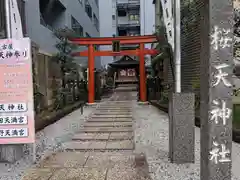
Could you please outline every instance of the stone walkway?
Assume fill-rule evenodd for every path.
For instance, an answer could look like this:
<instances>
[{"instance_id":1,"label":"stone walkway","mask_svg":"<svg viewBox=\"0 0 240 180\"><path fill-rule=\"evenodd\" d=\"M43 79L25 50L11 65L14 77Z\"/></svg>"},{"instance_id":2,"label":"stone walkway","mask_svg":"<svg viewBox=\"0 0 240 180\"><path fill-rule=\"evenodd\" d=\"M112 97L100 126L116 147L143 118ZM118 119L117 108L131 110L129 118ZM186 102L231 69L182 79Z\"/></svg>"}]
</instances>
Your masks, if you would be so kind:
<instances>
[{"instance_id":1,"label":"stone walkway","mask_svg":"<svg viewBox=\"0 0 240 180\"><path fill-rule=\"evenodd\" d=\"M64 151L54 153L26 172L22 180L200 180L200 132L199 128L195 128L195 163L191 164L184 164L178 165L169 162L168 155L168 115L161 111L150 105L139 105L136 101L137 93L128 91L122 92L116 91L110 99L98 104L95 110L72 137L71 139L64 143ZM240 176L238 167L240 163L240 145L233 142L233 166L232 168L233 176L232 180L240 180Z\"/></svg>"},{"instance_id":2,"label":"stone walkway","mask_svg":"<svg viewBox=\"0 0 240 180\"><path fill-rule=\"evenodd\" d=\"M74 135L71 140L63 144L64 148L64 151L55 153L45 159L35 167L28 171L23 178L23 180L102 180L114 180L118 179L125 180L145 180L149 179L148 174L145 167L144 158L134 153L134 135L133 128L132 105L132 100L136 98L136 93L126 92L125 93L117 92L107 101L98 104L95 111L92 114L89 119L86 120L79 132ZM121 99L127 100L129 101L118 101Z\"/></svg>"}]
</instances>

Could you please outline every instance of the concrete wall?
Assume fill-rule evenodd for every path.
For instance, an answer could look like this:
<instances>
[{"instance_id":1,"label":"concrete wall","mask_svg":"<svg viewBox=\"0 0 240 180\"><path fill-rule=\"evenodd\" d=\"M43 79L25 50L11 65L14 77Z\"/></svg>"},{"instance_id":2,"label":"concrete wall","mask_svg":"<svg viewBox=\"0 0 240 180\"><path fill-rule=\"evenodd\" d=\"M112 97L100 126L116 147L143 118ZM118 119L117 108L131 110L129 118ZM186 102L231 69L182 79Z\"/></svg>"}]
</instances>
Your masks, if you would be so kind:
<instances>
[{"instance_id":1,"label":"concrete wall","mask_svg":"<svg viewBox=\"0 0 240 180\"><path fill-rule=\"evenodd\" d=\"M141 31L141 35L146 35L153 34L155 31L155 5L151 3L153 2L150 0L140 0L140 15Z\"/></svg>"},{"instance_id":2,"label":"concrete wall","mask_svg":"<svg viewBox=\"0 0 240 180\"><path fill-rule=\"evenodd\" d=\"M141 23L140 29L141 35L152 35L155 31L155 5L151 3L153 2L149 0L140 0L140 25ZM146 65L148 65L148 67L151 63L151 59L150 55L148 55L145 57ZM151 48L151 44L145 44L145 48Z\"/></svg>"},{"instance_id":3,"label":"concrete wall","mask_svg":"<svg viewBox=\"0 0 240 180\"><path fill-rule=\"evenodd\" d=\"M51 30L40 24L40 17L39 0L27 0L26 3L26 18L27 30L27 34L33 41L39 45L40 49L51 54L56 53L56 48L54 47L56 43L57 39L53 34ZM54 24L54 28L60 28L66 26L71 28L71 15L82 25L84 32L84 36L87 32L92 37L99 37L100 33L99 32L94 25L93 22L88 16L85 11L84 0L82 6L78 0L60 0L66 8L66 11L59 17L58 21ZM99 11L97 6L94 0L88 0L92 8L92 11L96 16L99 20ZM87 64L87 57L81 57L77 59L77 63L83 64ZM95 67L97 68L101 67L100 58L96 58Z\"/></svg>"},{"instance_id":4,"label":"concrete wall","mask_svg":"<svg viewBox=\"0 0 240 180\"><path fill-rule=\"evenodd\" d=\"M100 24L100 37L112 37L113 34L116 34L116 28L114 28L115 22L117 21L112 19L112 15L115 15L116 15L116 10L114 14L114 4L113 0L105 0L104 3L99 3ZM102 66L105 66L107 64L112 62L113 61L113 57L107 56L103 57L101 57L101 62ZM102 46L101 45L100 50L111 50L112 46Z\"/></svg>"}]
</instances>

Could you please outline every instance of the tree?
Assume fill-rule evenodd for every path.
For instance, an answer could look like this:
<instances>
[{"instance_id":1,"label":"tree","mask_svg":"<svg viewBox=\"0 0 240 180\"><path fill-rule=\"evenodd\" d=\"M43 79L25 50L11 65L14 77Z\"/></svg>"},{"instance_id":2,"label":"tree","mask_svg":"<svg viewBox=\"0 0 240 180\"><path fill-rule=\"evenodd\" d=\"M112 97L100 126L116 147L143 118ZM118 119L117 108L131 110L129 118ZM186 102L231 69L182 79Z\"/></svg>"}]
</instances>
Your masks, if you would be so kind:
<instances>
[{"instance_id":1,"label":"tree","mask_svg":"<svg viewBox=\"0 0 240 180\"><path fill-rule=\"evenodd\" d=\"M73 86L70 87L74 89L75 87L76 81L75 83L76 76L78 77L79 75L77 66L78 66L74 61L72 54L77 48L78 46L72 43L68 40L71 37L75 37L76 35L74 31L66 27L64 28L62 28L55 31L54 34L59 40L56 45L57 50L58 48L58 52L55 57L54 55L54 60L55 60L61 64L62 82L61 94L62 92L63 94L63 104L65 105L67 102L66 96L67 84L69 83L73 83Z\"/></svg>"}]
</instances>

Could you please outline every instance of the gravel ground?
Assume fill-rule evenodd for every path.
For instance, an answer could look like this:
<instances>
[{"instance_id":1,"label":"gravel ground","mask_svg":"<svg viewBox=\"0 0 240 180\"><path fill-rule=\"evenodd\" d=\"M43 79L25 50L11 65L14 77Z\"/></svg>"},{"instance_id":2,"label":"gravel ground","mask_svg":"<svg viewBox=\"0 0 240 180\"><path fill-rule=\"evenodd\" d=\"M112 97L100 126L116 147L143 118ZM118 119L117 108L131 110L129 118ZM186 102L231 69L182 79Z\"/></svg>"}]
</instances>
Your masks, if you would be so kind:
<instances>
[{"instance_id":1,"label":"gravel ground","mask_svg":"<svg viewBox=\"0 0 240 180\"><path fill-rule=\"evenodd\" d=\"M81 115L81 110L79 109L66 116L55 123L38 132L36 135L36 156L37 162L56 151L62 149L61 144L71 139L75 132L79 131L83 123L93 111L95 109L94 107L86 106L84 109L83 115ZM23 173L25 171L33 165L32 160L33 158L30 152L29 147L26 147L26 155L20 160L13 165L9 165L4 163L0 163L0 180L20 180Z\"/></svg>"},{"instance_id":2,"label":"gravel ground","mask_svg":"<svg viewBox=\"0 0 240 180\"><path fill-rule=\"evenodd\" d=\"M198 128L195 129L196 142L195 153L195 164L190 164L178 165L170 163L168 160L168 115L165 113L160 111L156 108L150 105L136 105L136 103L133 103L133 111L135 120L135 147L137 153L145 153L148 162L150 174L152 179L155 180L200 180L200 129ZM233 175L233 180L240 180L240 173L238 168L240 163L240 145L233 142L233 169L232 167Z\"/></svg>"}]
</instances>

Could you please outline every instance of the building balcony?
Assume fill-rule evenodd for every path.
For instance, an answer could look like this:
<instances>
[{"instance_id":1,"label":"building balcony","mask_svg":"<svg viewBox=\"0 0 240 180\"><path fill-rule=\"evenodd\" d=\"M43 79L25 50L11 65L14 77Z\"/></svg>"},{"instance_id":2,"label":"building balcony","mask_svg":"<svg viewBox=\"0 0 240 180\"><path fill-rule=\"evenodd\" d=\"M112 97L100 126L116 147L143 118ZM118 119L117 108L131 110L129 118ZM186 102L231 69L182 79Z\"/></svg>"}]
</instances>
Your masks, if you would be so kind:
<instances>
[{"instance_id":1,"label":"building balcony","mask_svg":"<svg viewBox=\"0 0 240 180\"><path fill-rule=\"evenodd\" d=\"M117 9L140 9L140 0L118 0L116 6L117 4Z\"/></svg>"},{"instance_id":2,"label":"building balcony","mask_svg":"<svg viewBox=\"0 0 240 180\"><path fill-rule=\"evenodd\" d=\"M132 30L141 28L140 27L140 23L134 22L124 22L126 23L122 23L117 25L118 29L127 29Z\"/></svg>"}]
</instances>

